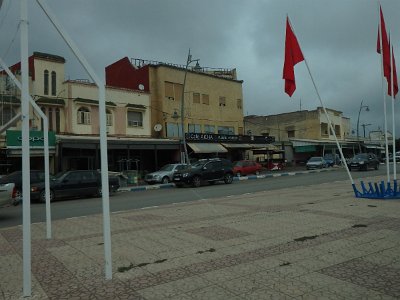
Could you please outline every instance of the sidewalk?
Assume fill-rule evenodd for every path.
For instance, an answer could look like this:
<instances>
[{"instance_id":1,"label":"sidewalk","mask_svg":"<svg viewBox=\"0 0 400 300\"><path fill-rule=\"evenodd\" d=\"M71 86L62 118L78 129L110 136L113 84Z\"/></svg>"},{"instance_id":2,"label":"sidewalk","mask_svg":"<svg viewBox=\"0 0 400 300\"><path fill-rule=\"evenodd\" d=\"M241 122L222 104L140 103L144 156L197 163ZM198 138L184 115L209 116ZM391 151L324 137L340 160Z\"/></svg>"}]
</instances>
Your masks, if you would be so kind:
<instances>
[{"instance_id":1,"label":"sidewalk","mask_svg":"<svg viewBox=\"0 0 400 300\"><path fill-rule=\"evenodd\" d=\"M33 299L273 299L398 299L400 295L400 201L356 199L347 180L319 185L284 189L209 200L199 200L181 204L115 213L111 215L113 270L113 280L104 281L102 225L102 215L53 221L54 240L45 240L45 224L41 223L32 225L32 259ZM0 299L20 299L22 294L22 238L21 226L0 230Z\"/></svg>"}]
</instances>

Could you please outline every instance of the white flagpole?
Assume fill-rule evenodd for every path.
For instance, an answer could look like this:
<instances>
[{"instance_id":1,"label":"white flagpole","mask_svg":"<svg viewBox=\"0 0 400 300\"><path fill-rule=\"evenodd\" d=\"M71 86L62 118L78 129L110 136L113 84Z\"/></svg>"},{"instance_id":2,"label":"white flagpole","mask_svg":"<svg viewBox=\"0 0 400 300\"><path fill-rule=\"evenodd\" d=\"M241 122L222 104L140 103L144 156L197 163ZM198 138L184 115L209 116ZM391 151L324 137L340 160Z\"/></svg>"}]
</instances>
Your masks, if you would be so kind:
<instances>
[{"instance_id":1,"label":"white flagpole","mask_svg":"<svg viewBox=\"0 0 400 300\"><path fill-rule=\"evenodd\" d=\"M392 128L393 132L392 139L393 162L393 179L395 180L397 179L396 172L396 155L395 157L396 152L396 148L395 143L396 139L395 130L395 117L394 110L395 112L394 99L394 79L393 50L393 46L391 46L390 49L391 72L391 88L392 108Z\"/></svg>"},{"instance_id":2,"label":"white flagpole","mask_svg":"<svg viewBox=\"0 0 400 300\"><path fill-rule=\"evenodd\" d=\"M388 146L387 129L387 117L386 98L385 85L384 70L383 63L384 65L383 56L383 51L382 32L380 8L381 8L379 1L378 3L378 7L379 19L380 20L379 25L380 39L381 61L381 69L382 85L383 99L384 121L384 126L385 134L384 132L385 140L386 164L387 181L388 183L390 182L389 161L389 150Z\"/></svg>"},{"instance_id":3,"label":"white flagpole","mask_svg":"<svg viewBox=\"0 0 400 300\"><path fill-rule=\"evenodd\" d=\"M325 107L321 98L314 80L312 75L307 61L303 51L303 55L306 66L312 82L318 98L321 105L324 111L326 117L329 124L330 129L334 136L336 144L340 153L343 165L344 165L347 172L352 185L354 185L354 181L349 170L347 165L346 160L343 154L342 149L337 138L336 134L329 117ZM289 18L288 17L289 23L292 28L293 33L297 36Z\"/></svg>"},{"instance_id":4,"label":"white flagpole","mask_svg":"<svg viewBox=\"0 0 400 300\"><path fill-rule=\"evenodd\" d=\"M99 78L78 48L74 41L70 37L57 19L55 15L46 3L45 0L35 0L39 5L50 21L84 68L98 87L99 103L100 143L102 195L103 221L104 256L105 264L105 276L107 280L112 279L112 265L111 240L110 217L109 192L107 146L107 144L105 98L105 83Z\"/></svg>"},{"instance_id":5,"label":"white flagpole","mask_svg":"<svg viewBox=\"0 0 400 300\"><path fill-rule=\"evenodd\" d=\"M31 297L31 230L30 185L30 158L29 125L29 92L28 57L28 25L27 0L21 0L20 3L21 24L20 22L21 40L21 80L22 84L21 99L22 127L22 185L23 205L22 209L23 225L23 238L22 242L23 246L23 297Z\"/></svg>"}]
</instances>

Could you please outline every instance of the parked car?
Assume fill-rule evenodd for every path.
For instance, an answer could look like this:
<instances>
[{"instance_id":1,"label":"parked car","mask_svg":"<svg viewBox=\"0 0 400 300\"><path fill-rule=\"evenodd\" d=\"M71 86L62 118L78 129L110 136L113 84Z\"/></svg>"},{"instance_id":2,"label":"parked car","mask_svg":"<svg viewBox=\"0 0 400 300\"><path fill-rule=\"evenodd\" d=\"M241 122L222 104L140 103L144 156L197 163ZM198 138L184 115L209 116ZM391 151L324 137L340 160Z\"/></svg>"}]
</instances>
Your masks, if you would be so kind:
<instances>
[{"instance_id":1,"label":"parked car","mask_svg":"<svg viewBox=\"0 0 400 300\"><path fill-rule=\"evenodd\" d=\"M324 155L323 158L326 162L328 167L331 167L335 165L339 165L341 162L340 158L338 154L337 154L328 153Z\"/></svg>"},{"instance_id":2,"label":"parked car","mask_svg":"<svg viewBox=\"0 0 400 300\"><path fill-rule=\"evenodd\" d=\"M307 170L314 169L319 169L326 168L327 166L327 164L323 157L312 157L307 161L306 166Z\"/></svg>"},{"instance_id":3,"label":"parked car","mask_svg":"<svg viewBox=\"0 0 400 300\"><path fill-rule=\"evenodd\" d=\"M61 198L68 197L100 196L102 195L101 174L98 170L74 170L72 171L67 171L59 173L52 178L50 182L50 201ZM41 183L31 184L31 200L38 200L41 202L45 202L45 182L39 182ZM119 188L119 181L117 177L113 176L109 176L109 189L110 193L116 192Z\"/></svg>"},{"instance_id":4,"label":"parked car","mask_svg":"<svg viewBox=\"0 0 400 300\"><path fill-rule=\"evenodd\" d=\"M256 162L248 160L241 160L233 163L233 171L234 175L241 176L243 175L254 174L258 175L262 168L262 165Z\"/></svg>"},{"instance_id":5,"label":"parked car","mask_svg":"<svg viewBox=\"0 0 400 300\"><path fill-rule=\"evenodd\" d=\"M375 154L371 153L361 153L356 155L349 161L348 166L348 167L350 171L355 169L360 170L368 170L369 168L373 168L376 170L380 169L379 168L380 162L378 158Z\"/></svg>"},{"instance_id":6,"label":"parked car","mask_svg":"<svg viewBox=\"0 0 400 300\"><path fill-rule=\"evenodd\" d=\"M149 184L162 183L164 184L172 181L173 175L176 171L182 170L186 168L188 166L185 164L168 164L164 166L158 171L150 173L145 176L145 182Z\"/></svg>"},{"instance_id":7,"label":"parked car","mask_svg":"<svg viewBox=\"0 0 400 300\"><path fill-rule=\"evenodd\" d=\"M0 180L0 184L4 184L13 183L14 185L12 193L12 204L17 205L22 198L22 171L16 171L1 177ZM45 175L44 171L40 170L30 170L30 183L32 184L45 181Z\"/></svg>"},{"instance_id":8,"label":"parked car","mask_svg":"<svg viewBox=\"0 0 400 300\"><path fill-rule=\"evenodd\" d=\"M13 183L6 183L4 184L0 184L0 207L9 204L11 204L13 200L12 196L15 184Z\"/></svg>"},{"instance_id":9,"label":"parked car","mask_svg":"<svg viewBox=\"0 0 400 300\"><path fill-rule=\"evenodd\" d=\"M229 160L218 158L213 159L204 159L200 160L186 168L182 170L176 172L173 177L173 181L177 187L181 187L185 185L191 185L194 187L199 187L203 182L207 182L212 184L218 181L223 181L227 184L232 183L233 179L233 168L232 164Z\"/></svg>"}]
</instances>

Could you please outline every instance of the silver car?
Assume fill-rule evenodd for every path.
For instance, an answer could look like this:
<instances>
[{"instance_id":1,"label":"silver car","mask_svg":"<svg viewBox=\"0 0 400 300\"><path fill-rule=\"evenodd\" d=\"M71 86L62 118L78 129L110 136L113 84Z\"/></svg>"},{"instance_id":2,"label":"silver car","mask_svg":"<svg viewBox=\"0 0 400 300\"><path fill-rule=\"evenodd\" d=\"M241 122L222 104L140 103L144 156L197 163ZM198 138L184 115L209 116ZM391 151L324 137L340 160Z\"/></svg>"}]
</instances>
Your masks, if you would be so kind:
<instances>
[{"instance_id":1,"label":"silver car","mask_svg":"<svg viewBox=\"0 0 400 300\"><path fill-rule=\"evenodd\" d=\"M5 205L10 204L14 201L13 200L12 196L14 187L14 183L8 183L4 184L0 184L0 207Z\"/></svg>"},{"instance_id":2,"label":"silver car","mask_svg":"<svg viewBox=\"0 0 400 300\"><path fill-rule=\"evenodd\" d=\"M168 164L164 166L160 169L161 170L151 173L147 174L144 179L146 183L151 184L159 183L163 183L163 184L171 182L173 177L173 174L177 171L185 169L188 166L185 164Z\"/></svg>"},{"instance_id":3,"label":"silver car","mask_svg":"<svg viewBox=\"0 0 400 300\"><path fill-rule=\"evenodd\" d=\"M311 157L306 164L306 166L307 170L314 169L320 169L325 168L327 167L327 163L324 159L323 157Z\"/></svg>"}]
</instances>

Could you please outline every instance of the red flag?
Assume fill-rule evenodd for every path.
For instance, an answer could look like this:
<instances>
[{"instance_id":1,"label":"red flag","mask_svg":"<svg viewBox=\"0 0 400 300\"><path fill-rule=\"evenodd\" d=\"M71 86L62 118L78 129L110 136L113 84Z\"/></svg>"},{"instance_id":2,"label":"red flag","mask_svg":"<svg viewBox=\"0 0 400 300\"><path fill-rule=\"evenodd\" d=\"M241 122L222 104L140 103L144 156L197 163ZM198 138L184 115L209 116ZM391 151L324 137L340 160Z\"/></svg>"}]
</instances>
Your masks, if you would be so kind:
<instances>
[{"instance_id":1,"label":"red flag","mask_svg":"<svg viewBox=\"0 0 400 300\"><path fill-rule=\"evenodd\" d=\"M392 47L392 62L394 84L393 85L393 90L394 98L398 92L398 84L396 68L395 61L393 46ZM388 77L390 78L388 84L389 84L388 93L391 97L392 95L391 84L391 80L392 76ZM392 74L392 73L390 74L391 76Z\"/></svg>"},{"instance_id":2,"label":"red flag","mask_svg":"<svg viewBox=\"0 0 400 300\"><path fill-rule=\"evenodd\" d=\"M283 78L285 81L285 92L291 97L294 92L296 88L295 80L294 67L296 64L304 60L304 57L297 39L291 27L289 22L289 18L287 16L286 28L285 51L285 57L283 71Z\"/></svg>"},{"instance_id":3,"label":"red flag","mask_svg":"<svg viewBox=\"0 0 400 300\"><path fill-rule=\"evenodd\" d=\"M380 38L380 34L378 30L378 36L377 51L378 53L382 53L383 58L383 73L389 83L390 79L390 51L390 47L387 34L386 29L385 23L383 15L382 9L380 6L380 27L382 34L382 48L381 50Z\"/></svg>"}]
</instances>

